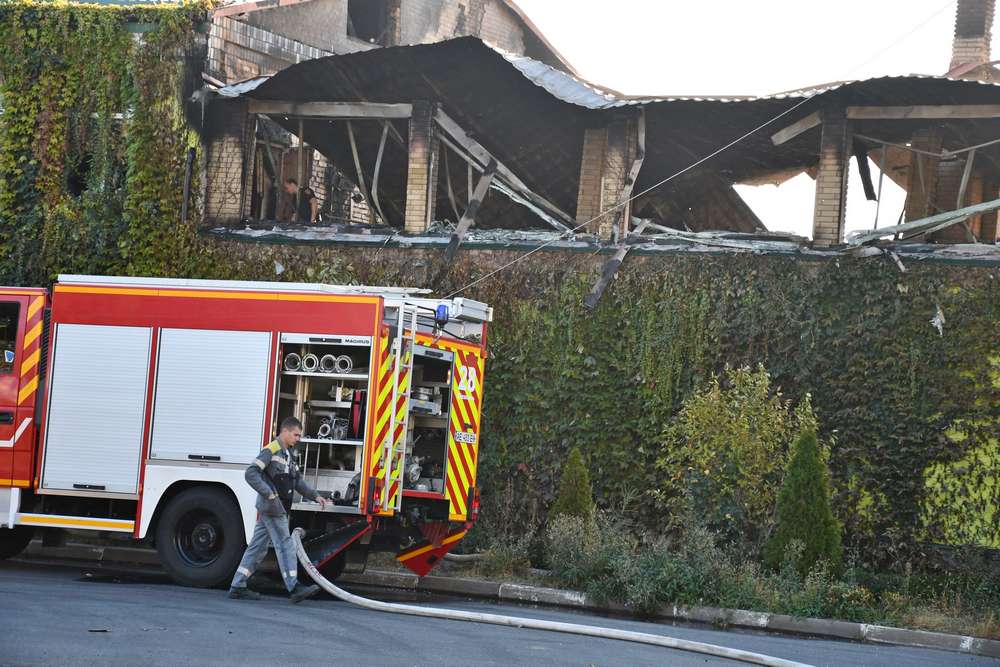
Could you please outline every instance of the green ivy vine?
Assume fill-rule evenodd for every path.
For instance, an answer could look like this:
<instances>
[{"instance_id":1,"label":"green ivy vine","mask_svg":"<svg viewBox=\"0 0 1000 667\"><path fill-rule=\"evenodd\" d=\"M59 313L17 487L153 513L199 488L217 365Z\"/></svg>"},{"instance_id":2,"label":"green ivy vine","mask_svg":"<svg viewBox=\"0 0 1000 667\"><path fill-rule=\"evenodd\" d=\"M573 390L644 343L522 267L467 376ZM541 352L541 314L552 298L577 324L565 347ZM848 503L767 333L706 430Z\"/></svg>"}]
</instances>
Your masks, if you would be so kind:
<instances>
[{"instance_id":1,"label":"green ivy vine","mask_svg":"<svg viewBox=\"0 0 1000 667\"><path fill-rule=\"evenodd\" d=\"M0 275L7 284L45 284L60 272L88 270L124 271L139 275L160 275L185 268L196 236L193 222L182 228L179 218L184 155L192 140L184 124L181 91L185 52L191 48L197 23L204 21L207 3L195 2L173 5L113 6L27 0L0 1L0 98L4 109L0 119Z\"/></svg>"}]
</instances>

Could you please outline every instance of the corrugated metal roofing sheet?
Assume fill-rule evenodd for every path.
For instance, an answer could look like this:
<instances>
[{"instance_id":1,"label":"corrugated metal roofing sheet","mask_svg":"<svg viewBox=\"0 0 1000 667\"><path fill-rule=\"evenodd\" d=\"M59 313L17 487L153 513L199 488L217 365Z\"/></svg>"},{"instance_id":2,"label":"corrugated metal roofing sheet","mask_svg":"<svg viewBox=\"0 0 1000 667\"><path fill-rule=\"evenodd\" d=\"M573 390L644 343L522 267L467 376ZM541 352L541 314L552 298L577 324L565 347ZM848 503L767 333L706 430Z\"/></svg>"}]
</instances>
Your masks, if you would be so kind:
<instances>
[{"instance_id":1,"label":"corrugated metal roofing sheet","mask_svg":"<svg viewBox=\"0 0 1000 667\"><path fill-rule=\"evenodd\" d=\"M814 97L848 87L885 81L924 80L947 81L973 86L994 87L1000 86L999 82L984 82L950 78L946 76L921 74L891 75L855 80L836 81L770 94L755 96L729 95L715 96L695 95L630 96L604 88L539 61L503 50L483 40L484 45L499 55L529 81L543 89L555 98L583 108L595 110L674 102L686 102L727 103L772 100L797 100ZM250 93L270 77L259 77L221 88L217 93L225 97L235 97ZM409 49L418 48L422 45L392 47L384 50Z\"/></svg>"},{"instance_id":2,"label":"corrugated metal roofing sheet","mask_svg":"<svg viewBox=\"0 0 1000 667\"><path fill-rule=\"evenodd\" d=\"M921 74L888 75L863 79L837 81L769 94L754 96L730 95L713 96L699 95L628 96L609 90L604 90L592 83L553 68L545 64L520 55L510 53L484 42L517 69L531 82L541 87L560 100L590 109L607 109L620 107L672 102L713 102L724 103L769 100L796 100L814 97L853 85L895 80L926 80L951 81L984 86L999 86L997 82L984 82L950 78L946 76Z\"/></svg>"}]
</instances>

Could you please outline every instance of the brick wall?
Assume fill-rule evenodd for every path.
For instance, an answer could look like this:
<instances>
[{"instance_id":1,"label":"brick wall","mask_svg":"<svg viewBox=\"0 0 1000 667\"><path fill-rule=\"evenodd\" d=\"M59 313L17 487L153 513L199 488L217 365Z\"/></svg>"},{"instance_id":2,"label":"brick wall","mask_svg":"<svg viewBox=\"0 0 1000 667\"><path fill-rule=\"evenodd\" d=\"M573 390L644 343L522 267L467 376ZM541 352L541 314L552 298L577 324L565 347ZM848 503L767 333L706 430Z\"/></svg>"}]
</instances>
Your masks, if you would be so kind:
<instances>
[{"instance_id":1,"label":"brick wall","mask_svg":"<svg viewBox=\"0 0 1000 667\"><path fill-rule=\"evenodd\" d=\"M501 0L400 0L400 42L404 44L431 43L461 36L476 36L512 53L525 54L524 28Z\"/></svg>"},{"instance_id":2,"label":"brick wall","mask_svg":"<svg viewBox=\"0 0 1000 667\"><path fill-rule=\"evenodd\" d=\"M354 192L347 199L349 210L349 221L354 224L372 224L374 220L373 214L367 202L363 197L359 189L355 188Z\"/></svg>"},{"instance_id":3,"label":"brick wall","mask_svg":"<svg viewBox=\"0 0 1000 667\"><path fill-rule=\"evenodd\" d=\"M828 246L840 244L843 239L843 230L846 202L850 139L851 133L849 123L843 114L843 110L827 110L824 114L821 136L820 154L816 184L813 227L813 243L818 246Z\"/></svg>"},{"instance_id":4,"label":"brick wall","mask_svg":"<svg viewBox=\"0 0 1000 667\"><path fill-rule=\"evenodd\" d=\"M330 51L317 48L282 35L229 17L218 17L213 19L210 30L208 58L208 72L213 76L229 83L274 73L288 66L302 61L330 55ZM254 16L263 11L247 15Z\"/></svg>"},{"instance_id":5,"label":"brick wall","mask_svg":"<svg viewBox=\"0 0 1000 667\"><path fill-rule=\"evenodd\" d=\"M311 168L308 181L308 186L310 187L317 198L321 209L329 197L329 192L327 186L327 171L332 168L326 157L321 153L317 151L312 151Z\"/></svg>"},{"instance_id":6,"label":"brick wall","mask_svg":"<svg viewBox=\"0 0 1000 667\"><path fill-rule=\"evenodd\" d=\"M245 21L251 25L282 35L292 40L323 50L335 53L348 53L367 50L378 47L364 41L348 36L348 0L313 0L308 2L253 12L246 15Z\"/></svg>"},{"instance_id":7,"label":"brick wall","mask_svg":"<svg viewBox=\"0 0 1000 667\"><path fill-rule=\"evenodd\" d=\"M954 160L941 160L937 166L937 188L931 214L954 209L965 204L957 204L957 200L965 164L965 159L956 159ZM965 242L967 238L964 230L961 225L956 225L940 231L934 235L935 240L952 243L960 243ZM974 183L970 182L965 197L963 201L969 201L974 194Z\"/></svg>"}]
</instances>

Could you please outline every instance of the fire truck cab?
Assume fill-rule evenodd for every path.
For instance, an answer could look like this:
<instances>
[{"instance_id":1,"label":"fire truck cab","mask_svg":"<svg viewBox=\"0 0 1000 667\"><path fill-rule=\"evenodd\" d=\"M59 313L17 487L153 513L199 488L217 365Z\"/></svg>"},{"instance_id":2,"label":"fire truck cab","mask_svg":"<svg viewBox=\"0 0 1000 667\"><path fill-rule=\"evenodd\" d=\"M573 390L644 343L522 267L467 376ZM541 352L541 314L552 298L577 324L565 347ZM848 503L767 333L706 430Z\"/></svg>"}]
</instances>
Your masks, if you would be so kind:
<instances>
[{"instance_id":1,"label":"fire truck cab","mask_svg":"<svg viewBox=\"0 0 1000 667\"><path fill-rule=\"evenodd\" d=\"M40 530L54 536L67 529L114 533L155 545L164 568L181 584L216 586L231 578L256 520L255 493L244 480L245 470L285 417L298 416L305 428L295 454L310 484L334 502L326 507L299 497L293 505L291 524L307 529L306 550L327 577L362 570L371 550L390 551L415 573L425 574L461 540L478 516L476 479L489 306L469 299L431 299L426 290L355 286L63 275L52 289L0 287L0 559L19 553Z\"/></svg>"}]
</instances>

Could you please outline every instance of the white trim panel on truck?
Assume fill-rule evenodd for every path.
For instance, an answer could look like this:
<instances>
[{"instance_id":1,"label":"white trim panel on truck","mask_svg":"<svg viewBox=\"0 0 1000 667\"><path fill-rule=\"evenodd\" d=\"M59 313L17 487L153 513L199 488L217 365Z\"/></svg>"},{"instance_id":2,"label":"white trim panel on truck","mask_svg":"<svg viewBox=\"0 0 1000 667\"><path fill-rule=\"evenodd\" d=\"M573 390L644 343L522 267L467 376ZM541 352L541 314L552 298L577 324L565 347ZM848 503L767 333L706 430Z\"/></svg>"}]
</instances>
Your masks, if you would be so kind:
<instances>
[{"instance_id":1,"label":"white trim panel on truck","mask_svg":"<svg viewBox=\"0 0 1000 667\"><path fill-rule=\"evenodd\" d=\"M146 537L155 512L163 495L176 482L203 482L207 484L221 484L229 488L237 499L244 524L247 542L249 542L254 529L257 513L255 507L256 493L245 481L246 466L215 466L208 464L191 465L187 464L174 464L164 461L150 461L146 466L141 503L138 539Z\"/></svg>"},{"instance_id":2,"label":"white trim panel on truck","mask_svg":"<svg viewBox=\"0 0 1000 667\"><path fill-rule=\"evenodd\" d=\"M247 464L260 452L264 436L268 373L270 367L271 333L263 332L176 329L162 329L160 338L150 452L150 459Z\"/></svg>"},{"instance_id":3,"label":"white trim panel on truck","mask_svg":"<svg viewBox=\"0 0 1000 667\"><path fill-rule=\"evenodd\" d=\"M85 495L89 492L133 494L137 492L145 410L152 329L136 327L60 324L56 328L54 353L41 485L42 489L69 490Z\"/></svg>"}]
</instances>

